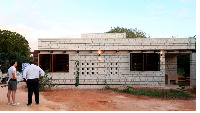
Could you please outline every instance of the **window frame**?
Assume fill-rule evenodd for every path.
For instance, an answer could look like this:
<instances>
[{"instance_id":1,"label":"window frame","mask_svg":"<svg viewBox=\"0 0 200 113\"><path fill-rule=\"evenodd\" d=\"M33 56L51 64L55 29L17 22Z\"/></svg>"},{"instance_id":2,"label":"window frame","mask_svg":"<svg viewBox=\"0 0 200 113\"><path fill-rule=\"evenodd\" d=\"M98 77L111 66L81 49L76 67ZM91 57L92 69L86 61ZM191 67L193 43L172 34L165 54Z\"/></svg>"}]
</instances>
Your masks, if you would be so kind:
<instances>
[{"instance_id":1,"label":"window frame","mask_svg":"<svg viewBox=\"0 0 200 113\"><path fill-rule=\"evenodd\" d=\"M70 67L69 63L70 65L69 60L69 54L39 54L38 57L39 55L39 60L38 58L39 62L38 60L39 66L42 68L40 69L46 70L46 68L43 68L45 67L41 65L45 63L41 61L42 57L42 55L49 55L49 60L46 60L50 62L49 65L49 72L54 73L60 73L60 72L64 73L68 73L69 71L69 65ZM66 55L67 57L67 61L66 59L67 63L67 71L58 71L54 68L56 68L54 61L55 63L54 58L55 57L57 56L55 55Z\"/></svg>"},{"instance_id":2,"label":"window frame","mask_svg":"<svg viewBox=\"0 0 200 113\"><path fill-rule=\"evenodd\" d=\"M160 71L160 57L161 59L160 54L161 53L130 53L129 57L130 67L129 68L131 69L129 69L132 73L132 71ZM150 61L151 63L150 59L149 61L147 60L152 58L148 58L149 54L151 56L152 55L154 54L155 57L156 55L157 54L157 60L154 61L159 63L158 64L154 63L153 64L149 64ZM131 55L136 54L139 56L140 54L140 58L142 55L142 59L136 60L139 62L134 62L132 61L133 57L132 59L133 56ZM137 63L135 64L140 63L141 60L142 62L142 64L140 68L137 64L136 66L137 66L135 70L134 70L133 66L135 66L131 63ZM153 65L154 66L158 68L151 69L150 67L150 70L149 69L149 65ZM143 69L140 69L141 68Z\"/></svg>"}]
</instances>

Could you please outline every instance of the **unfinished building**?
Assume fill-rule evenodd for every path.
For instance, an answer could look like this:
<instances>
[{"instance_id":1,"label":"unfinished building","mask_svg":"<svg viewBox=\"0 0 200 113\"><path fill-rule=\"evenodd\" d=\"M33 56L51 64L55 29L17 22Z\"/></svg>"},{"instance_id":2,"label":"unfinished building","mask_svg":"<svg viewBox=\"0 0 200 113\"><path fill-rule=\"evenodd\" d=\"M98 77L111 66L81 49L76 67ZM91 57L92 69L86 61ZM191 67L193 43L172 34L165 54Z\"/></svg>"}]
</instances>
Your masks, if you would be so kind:
<instances>
[{"instance_id":1,"label":"unfinished building","mask_svg":"<svg viewBox=\"0 0 200 113\"><path fill-rule=\"evenodd\" d=\"M34 50L34 58L35 64L39 65L42 69L50 71L50 76L53 76L54 82L58 84L73 85L77 82L77 70L79 73L79 87L93 86L96 87L101 86L106 84L113 85L162 85L169 84L172 80L176 82L177 76L177 55L186 54L190 54L190 85L196 84L196 58L195 39L191 38L126 38L126 33L92 33L88 34L82 34L81 38L38 38L38 50ZM75 64L75 62L79 62L79 65Z\"/></svg>"}]
</instances>

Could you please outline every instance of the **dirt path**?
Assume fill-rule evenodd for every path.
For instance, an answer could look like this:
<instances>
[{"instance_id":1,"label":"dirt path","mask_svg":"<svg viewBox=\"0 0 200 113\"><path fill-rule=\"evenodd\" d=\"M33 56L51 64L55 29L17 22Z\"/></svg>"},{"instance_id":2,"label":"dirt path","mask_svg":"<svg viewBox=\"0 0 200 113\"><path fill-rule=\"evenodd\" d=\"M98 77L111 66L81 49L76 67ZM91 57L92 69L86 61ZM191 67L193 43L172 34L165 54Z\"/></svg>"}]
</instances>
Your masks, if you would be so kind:
<instances>
[{"instance_id":1,"label":"dirt path","mask_svg":"<svg viewBox=\"0 0 200 113\"><path fill-rule=\"evenodd\" d=\"M196 101L192 100L182 100L162 99L154 98L143 96L138 96L121 93L116 92L108 90L84 90L62 89L56 89L51 92L41 92L40 95L40 105L36 105L34 104L31 106L27 106L27 91L24 89L25 83L19 83L18 86L19 87L17 91L17 97L16 101L22 104L18 106L15 106L7 105L7 97L6 99L7 88L0 88L0 111L21 111L19 110L28 111L82 111L195 111L196 109ZM34 98L33 96L33 100L34 102Z\"/></svg>"},{"instance_id":2,"label":"dirt path","mask_svg":"<svg viewBox=\"0 0 200 113\"><path fill-rule=\"evenodd\" d=\"M83 111L195 111L196 109L196 103L192 100L179 100L163 99L153 98L145 96L138 96L127 94L116 92L109 90L75 90L69 89L61 90L63 89L58 89L51 92L51 95L44 93L43 94L46 99L52 101L59 103L64 103L68 106L68 110Z\"/></svg>"},{"instance_id":3,"label":"dirt path","mask_svg":"<svg viewBox=\"0 0 200 113\"><path fill-rule=\"evenodd\" d=\"M33 96L33 104L31 106L27 106L28 100L28 93L25 89L24 86L25 88L25 84L24 82L20 82L18 85L18 89L16 95L16 102L20 103L22 105L17 106L7 105L7 99L6 94L7 96L7 89L8 91L7 87L1 88L0 86L0 111L59 111L68 110L67 107L63 107L63 104L59 103L55 103L51 101L47 101L43 96L44 95L40 94L40 103L41 104L37 105L34 103L35 101L35 97ZM0 85L2 85L1 83Z\"/></svg>"}]
</instances>

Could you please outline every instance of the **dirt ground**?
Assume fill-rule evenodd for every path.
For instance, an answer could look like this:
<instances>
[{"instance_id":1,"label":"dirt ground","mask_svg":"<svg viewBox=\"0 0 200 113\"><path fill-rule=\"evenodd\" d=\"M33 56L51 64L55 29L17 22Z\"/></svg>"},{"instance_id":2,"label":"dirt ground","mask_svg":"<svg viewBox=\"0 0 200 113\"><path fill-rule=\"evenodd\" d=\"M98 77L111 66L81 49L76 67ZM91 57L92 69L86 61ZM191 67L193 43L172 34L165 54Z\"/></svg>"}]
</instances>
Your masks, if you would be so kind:
<instances>
[{"instance_id":1,"label":"dirt ground","mask_svg":"<svg viewBox=\"0 0 200 113\"><path fill-rule=\"evenodd\" d=\"M0 86L0 111L196 111L196 101L194 100L181 100L167 99L163 99L153 98L145 96L138 96L127 94L116 92L109 90L81 90L75 89L77 90L69 89L61 89L57 88L50 92L41 92L40 95L40 103L41 104L37 105L33 103L31 106L26 105L28 100L27 96L28 96L27 90L25 88L25 83L19 83L16 98L16 102L18 102L22 104L18 106L15 106L7 105L7 96L6 98L7 91L7 87L1 88ZM34 102L34 95L33 97L33 102Z\"/></svg>"}]
</instances>

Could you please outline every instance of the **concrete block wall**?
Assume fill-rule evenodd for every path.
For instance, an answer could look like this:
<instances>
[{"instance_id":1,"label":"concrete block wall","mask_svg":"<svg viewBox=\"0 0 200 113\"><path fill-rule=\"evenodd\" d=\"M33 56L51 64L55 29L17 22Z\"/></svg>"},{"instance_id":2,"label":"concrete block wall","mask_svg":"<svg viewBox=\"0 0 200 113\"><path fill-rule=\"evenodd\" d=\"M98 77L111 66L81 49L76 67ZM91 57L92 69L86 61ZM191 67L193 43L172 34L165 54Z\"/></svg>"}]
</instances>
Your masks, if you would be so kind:
<instances>
[{"instance_id":1,"label":"concrete block wall","mask_svg":"<svg viewBox=\"0 0 200 113\"><path fill-rule=\"evenodd\" d=\"M54 83L59 84L75 84L76 80L75 77L76 79L75 71L76 73L76 68L75 61L78 61L80 57L78 56L80 55L72 53L70 54L69 55L69 72L51 72L50 71L49 76L53 78L54 82Z\"/></svg>"},{"instance_id":2,"label":"concrete block wall","mask_svg":"<svg viewBox=\"0 0 200 113\"><path fill-rule=\"evenodd\" d=\"M196 53L191 53L190 56L190 86L196 86Z\"/></svg>"},{"instance_id":3,"label":"concrete block wall","mask_svg":"<svg viewBox=\"0 0 200 113\"><path fill-rule=\"evenodd\" d=\"M173 54L169 53L170 54L165 54L165 64L166 64L165 68L166 66L165 70L165 74L177 74L177 57L178 55L177 54Z\"/></svg>"},{"instance_id":4,"label":"concrete block wall","mask_svg":"<svg viewBox=\"0 0 200 113\"><path fill-rule=\"evenodd\" d=\"M176 63L176 59L175 55L169 55L164 53L160 58L160 71L130 71L130 53L126 52L116 53L116 49L117 50L153 50L195 50L195 39L189 38L125 38L126 34L122 33L116 33L112 34L108 33L102 34L95 33L93 34L82 34L82 38L38 38L38 50L80 50L83 52L77 53L69 53L69 72L62 72L50 73L50 76L52 76L55 82L59 84L75 84L76 79L75 72L75 61L80 61L80 66L79 64L80 72L79 83L83 85L95 85L93 86L105 84L105 80L107 84L116 85L165 85L165 74L175 74L177 71ZM191 81L193 85L196 81L196 65L196 58L194 54L191 54ZM100 59L97 53L92 53L96 50L111 50L104 53L102 53ZM83 50L94 50L91 53L86 51L84 54ZM111 52L113 49L115 52Z\"/></svg>"},{"instance_id":5,"label":"concrete block wall","mask_svg":"<svg viewBox=\"0 0 200 113\"><path fill-rule=\"evenodd\" d=\"M182 49L184 50L191 49L195 49L195 39L191 38L111 38L107 37L109 38L53 38L45 39L39 38L38 41L38 49L41 50L178 50Z\"/></svg>"},{"instance_id":6,"label":"concrete block wall","mask_svg":"<svg viewBox=\"0 0 200 113\"><path fill-rule=\"evenodd\" d=\"M63 73L57 73L59 72L54 73L50 73L50 76L54 77L53 78L55 83L62 84L75 84L75 70L76 72L75 65L75 61L79 61L80 65L79 66L79 83L83 85L105 85L106 80L107 84L114 85L164 85L165 83L165 58L164 56L160 58L160 71L130 71L130 53L105 53L101 54L101 60L99 60L99 58L98 54L94 53L89 53L91 54L69 54L69 58L70 62L69 72Z\"/></svg>"}]
</instances>

